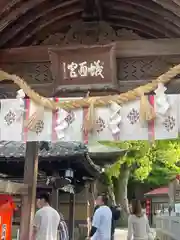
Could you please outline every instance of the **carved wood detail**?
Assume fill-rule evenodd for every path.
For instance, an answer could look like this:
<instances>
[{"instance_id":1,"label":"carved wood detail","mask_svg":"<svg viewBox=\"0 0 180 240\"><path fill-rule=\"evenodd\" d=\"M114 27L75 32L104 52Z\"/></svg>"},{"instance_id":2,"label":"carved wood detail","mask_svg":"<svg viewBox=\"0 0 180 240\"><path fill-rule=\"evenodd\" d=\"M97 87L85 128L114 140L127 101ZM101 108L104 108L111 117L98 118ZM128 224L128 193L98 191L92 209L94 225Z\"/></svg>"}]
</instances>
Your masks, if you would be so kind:
<instances>
[{"instance_id":1,"label":"carved wood detail","mask_svg":"<svg viewBox=\"0 0 180 240\"><path fill-rule=\"evenodd\" d=\"M167 57L147 57L125 58L117 58L117 77L119 84L119 91L123 92L143 84L157 77L164 72L174 65L180 63L180 56L169 56ZM17 74L21 76L40 93L46 96L52 96L53 86L53 81L50 70L50 61L45 63L25 63L9 64L5 64L1 65L1 68L8 72ZM0 98L14 98L16 94L16 87L8 82L7 88L5 85L7 84L2 84L0 88ZM172 83L168 86L179 86L179 81L176 81L176 83ZM84 89L77 88L79 89L74 89L74 91L81 91ZM62 89L63 91L67 91L66 89ZM36 73L35 69L39 70ZM42 88L46 88L46 92L44 89ZM178 80L179 76L176 77Z\"/></svg>"},{"instance_id":2,"label":"carved wood detail","mask_svg":"<svg viewBox=\"0 0 180 240\"><path fill-rule=\"evenodd\" d=\"M104 1L100 0L54 1L41 0L35 1L13 0L1 0L0 6L1 12L1 26L0 30L2 38L2 46L12 47L20 44L25 45L31 45L34 39L39 39L38 43L46 37L49 32L53 33L58 29L63 29L68 26L73 19L84 19L84 14L86 15L85 20L88 20L90 14L90 20L99 19L106 19L106 21L114 22L119 28L126 27L129 29L133 29L144 36L148 37L153 36L156 38L161 35L165 37L170 36L178 37L180 32L179 28L180 24L179 17L180 17L179 4L178 0L151 0L147 1L139 0L124 0ZM66 15L65 19L61 17L65 10L63 5L66 5L67 12L72 14ZM113 21L113 18L119 16L119 20ZM76 6L79 12L75 12ZM158 26L158 33L156 30ZM147 29L147 23L149 26Z\"/></svg>"},{"instance_id":3,"label":"carved wood detail","mask_svg":"<svg viewBox=\"0 0 180 240\"><path fill-rule=\"evenodd\" d=\"M102 44L106 44L114 41L125 40L138 40L143 39L131 30L122 29L115 31L110 25L103 21L99 22L92 22L90 23L79 21L73 24L66 34L61 33L57 33L48 37L41 45L65 46L74 45L80 45L87 44L85 45ZM142 81L149 81L166 71L171 67L176 64L180 62L180 56L179 55L175 56L164 56L158 57L154 56L140 57L123 57L117 59L117 79L119 79L119 89L121 92L137 86L142 84ZM54 84L50 69L50 62L40 62L40 60L35 62L28 62L5 64L1 65L0 67L6 71L19 75L25 79L28 83L34 86L44 84L51 84L51 92L52 94L53 84ZM82 91L83 89L79 89L73 91ZM63 91L67 91L67 89L63 89ZM42 90L45 85L42 85ZM49 93L44 93L47 95ZM121 56L119 52L119 56Z\"/></svg>"},{"instance_id":4,"label":"carved wood detail","mask_svg":"<svg viewBox=\"0 0 180 240\"><path fill-rule=\"evenodd\" d=\"M169 55L168 59L164 57L153 57L125 58L121 58L117 59L117 63L118 71L117 70L119 82L120 81L143 80L153 79L159 76L163 73L165 72L171 67L179 63L180 61L180 56L178 57L170 57ZM175 77L178 78L179 76Z\"/></svg>"},{"instance_id":5,"label":"carved wood detail","mask_svg":"<svg viewBox=\"0 0 180 240\"><path fill-rule=\"evenodd\" d=\"M106 44L114 41L123 40L134 40L143 39L131 30L123 29L122 29L115 31L108 23L103 21L99 22L86 22L78 21L73 24L72 25L69 31L65 34L61 33L57 33L53 35L50 35L46 40L42 42L42 45L61 45L61 46L73 44L82 44L86 45L99 44Z\"/></svg>"},{"instance_id":6,"label":"carved wood detail","mask_svg":"<svg viewBox=\"0 0 180 240\"><path fill-rule=\"evenodd\" d=\"M20 76L25 79L27 83L32 84L50 83L54 82L53 81L50 69L50 63L48 62L44 63L29 63L5 64L1 64L0 67L1 68L9 73L18 74L16 75Z\"/></svg>"}]
</instances>

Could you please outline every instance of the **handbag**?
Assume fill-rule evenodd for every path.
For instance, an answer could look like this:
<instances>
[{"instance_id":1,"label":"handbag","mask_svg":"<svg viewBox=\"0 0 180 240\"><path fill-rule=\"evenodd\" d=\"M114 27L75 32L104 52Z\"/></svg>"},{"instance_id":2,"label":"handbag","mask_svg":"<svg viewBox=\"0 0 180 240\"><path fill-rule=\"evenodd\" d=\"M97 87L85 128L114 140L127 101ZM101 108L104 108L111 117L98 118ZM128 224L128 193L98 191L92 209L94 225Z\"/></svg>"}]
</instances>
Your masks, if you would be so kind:
<instances>
[{"instance_id":1,"label":"handbag","mask_svg":"<svg viewBox=\"0 0 180 240\"><path fill-rule=\"evenodd\" d=\"M148 234L148 240L155 240L156 236L156 235L155 231L151 230Z\"/></svg>"}]
</instances>

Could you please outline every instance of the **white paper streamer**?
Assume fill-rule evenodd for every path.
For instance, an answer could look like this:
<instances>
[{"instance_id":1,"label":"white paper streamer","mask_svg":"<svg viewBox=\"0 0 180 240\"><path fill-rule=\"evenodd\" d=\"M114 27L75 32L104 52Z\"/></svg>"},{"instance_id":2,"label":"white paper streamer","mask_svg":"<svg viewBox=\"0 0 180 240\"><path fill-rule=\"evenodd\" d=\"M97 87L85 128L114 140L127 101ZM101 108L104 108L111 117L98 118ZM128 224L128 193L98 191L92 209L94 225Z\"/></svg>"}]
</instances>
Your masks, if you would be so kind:
<instances>
[{"instance_id":1,"label":"white paper streamer","mask_svg":"<svg viewBox=\"0 0 180 240\"><path fill-rule=\"evenodd\" d=\"M64 112L63 116L64 116L63 118L65 119L61 119L58 117L55 129L58 139L60 140L64 139L65 135L65 131L69 126L69 124L66 120L67 115L68 117L68 113L62 109L58 111L61 112L63 111ZM61 113L57 114L62 116L62 114Z\"/></svg>"},{"instance_id":2,"label":"white paper streamer","mask_svg":"<svg viewBox=\"0 0 180 240\"><path fill-rule=\"evenodd\" d=\"M59 109L57 115L58 113L58 119L56 125L54 129L56 131L58 140L67 141L77 141L81 142L83 134L82 135L83 116L83 110L81 107L80 109L76 109L69 111L67 111L63 109ZM59 102L62 102L69 101L73 99L82 99L80 98L59 98Z\"/></svg>"},{"instance_id":3,"label":"white paper streamer","mask_svg":"<svg viewBox=\"0 0 180 240\"><path fill-rule=\"evenodd\" d=\"M25 105L24 101L25 95L24 91L21 89L17 91L16 94L16 98L19 102L19 106L17 109L17 105L14 105L12 110L16 113L16 121L20 121L21 118L26 110L25 109Z\"/></svg>"},{"instance_id":4,"label":"white paper streamer","mask_svg":"<svg viewBox=\"0 0 180 240\"><path fill-rule=\"evenodd\" d=\"M111 114L109 122L109 127L113 135L120 133L120 124L122 119L120 115L121 106L116 103L117 102L112 102L110 106Z\"/></svg>"},{"instance_id":5,"label":"white paper streamer","mask_svg":"<svg viewBox=\"0 0 180 240\"><path fill-rule=\"evenodd\" d=\"M156 95L156 113L161 116L164 116L167 112L170 107L167 96L165 93L165 91L168 89L161 83L159 83L158 86L158 88L154 91Z\"/></svg>"}]
</instances>

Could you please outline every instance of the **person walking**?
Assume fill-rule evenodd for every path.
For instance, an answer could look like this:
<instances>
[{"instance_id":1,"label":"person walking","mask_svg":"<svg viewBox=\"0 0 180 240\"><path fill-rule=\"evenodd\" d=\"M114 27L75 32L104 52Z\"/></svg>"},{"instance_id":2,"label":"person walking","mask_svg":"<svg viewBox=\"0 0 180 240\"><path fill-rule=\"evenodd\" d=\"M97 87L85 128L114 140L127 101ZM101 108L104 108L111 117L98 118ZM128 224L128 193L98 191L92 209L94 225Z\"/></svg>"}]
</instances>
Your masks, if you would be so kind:
<instances>
[{"instance_id":1,"label":"person walking","mask_svg":"<svg viewBox=\"0 0 180 240\"><path fill-rule=\"evenodd\" d=\"M57 240L58 226L59 228L60 220L60 216L58 212L53 208L50 205L50 198L49 194L45 193L39 196L37 200L37 207L40 209L36 212L34 220L32 236L32 240Z\"/></svg>"},{"instance_id":2,"label":"person walking","mask_svg":"<svg viewBox=\"0 0 180 240\"><path fill-rule=\"evenodd\" d=\"M112 218L112 212L110 208L108 206L108 198L104 195L99 195L96 201L96 203L98 207L94 213L93 219L92 221L92 225L89 237L90 238L93 240L111 240L111 236Z\"/></svg>"},{"instance_id":3,"label":"person walking","mask_svg":"<svg viewBox=\"0 0 180 240\"><path fill-rule=\"evenodd\" d=\"M60 222L59 226L60 240L69 240L69 237L68 228L63 215L62 213L58 213L60 214Z\"/></svg>"},{"instance_id":4,"label":"person walking","mask_svg":"<svg viewBox=\"0 0 180 240\"><path fill-rule=\"evenodd\" d=\"M112 220L111 235L111 240L114 240L114 237L116 225L117 222L120 218L120 207L116 206L111 206L110 208L112 212Z\"/></svg>"},{"instance_id":5,"label":"person walking","mask_svg":"<svg viewBox=\"0 0 180 240\"><path fill-rule=\"evenodd\" d=\"M132 203L132 210L130 216L129 214L128 223L128 231L127 240L148 240L152 239L153 240L154 238L152 234L147 216L143 213L141 206L141 204L139 200L133 200Z\"/></svg>"},{"instance_id":6,"label":"person walking","mask_svg":"<svg viewBox=\"0 0 180 240\"><path fill-rule=\"evenodd\" d=\"M120 219L120 208L121 207L117 206L114 205L110 206L110 208L112 212L112 216L111 231L111 240L114 240L114 235L116 226L116 222ZM99 207L97 203L97 202L95 203L94 214L95 212ZM103 194L102 193L102 197L103 195L105 196L107 195Z\"/></svg>"}]
</instances>

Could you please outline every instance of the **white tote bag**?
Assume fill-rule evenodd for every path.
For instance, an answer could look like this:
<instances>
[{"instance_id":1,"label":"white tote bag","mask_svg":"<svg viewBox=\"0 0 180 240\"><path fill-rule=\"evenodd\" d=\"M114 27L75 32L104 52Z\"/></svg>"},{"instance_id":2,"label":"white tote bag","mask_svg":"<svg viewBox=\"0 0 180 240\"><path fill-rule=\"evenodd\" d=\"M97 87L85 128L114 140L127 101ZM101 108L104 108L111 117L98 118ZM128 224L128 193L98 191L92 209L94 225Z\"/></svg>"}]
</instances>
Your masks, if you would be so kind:
<instances>
[{"instance_id":1,"label":"white tote bag","mask_svg":"<svg viewBox=\"0 0 180 240\"><path fill-rule=\"evenodd\" d=\"M148 240L155 240L156 236L156 232L152 229L151 230L148 234Z\"/></svg>"}]
</instances>

